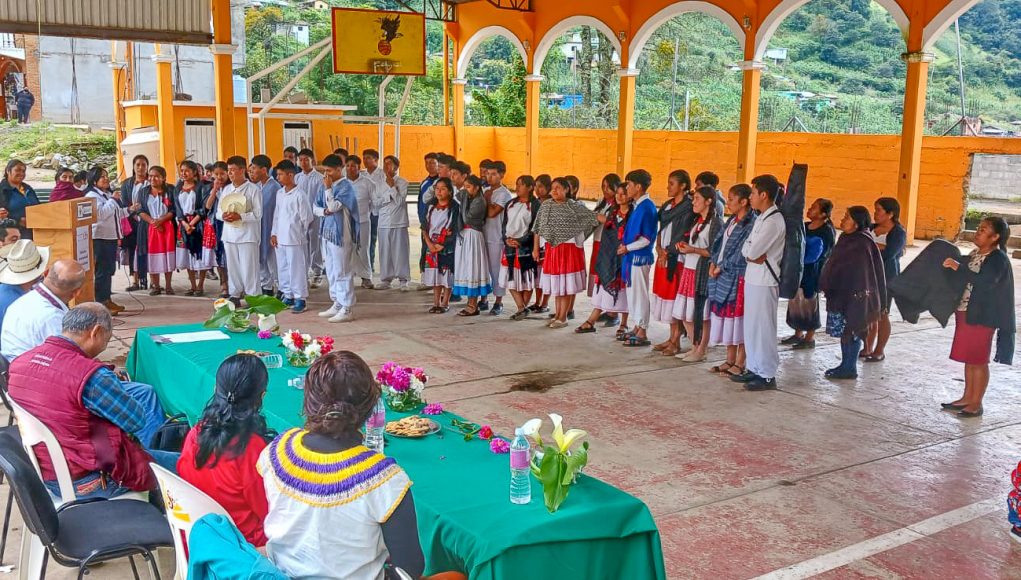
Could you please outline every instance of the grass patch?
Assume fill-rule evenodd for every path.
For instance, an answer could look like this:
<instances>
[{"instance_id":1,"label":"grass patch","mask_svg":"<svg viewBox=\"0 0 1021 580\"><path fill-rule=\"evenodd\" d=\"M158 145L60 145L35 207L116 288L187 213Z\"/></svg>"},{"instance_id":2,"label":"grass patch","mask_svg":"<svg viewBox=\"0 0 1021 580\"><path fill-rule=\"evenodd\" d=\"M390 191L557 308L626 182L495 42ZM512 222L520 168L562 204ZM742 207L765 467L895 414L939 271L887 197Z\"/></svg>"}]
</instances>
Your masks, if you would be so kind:
<instances>
[{"instance_id":1,"label":"grass patch","mask_svg":"<svg viewBox=\"0 0 1021 580\"><path fill-rule=\"evenodd\" d=\"M116 140L113 134L96 132L45 123L37 123L29 125L19 125L14 122L0 122L0 160L4 161L16 157L29 164L37 156L56 153L67 154L82 158L94 158L101 155L111 155L116 153Z\"/></svg>"}]
</instances>

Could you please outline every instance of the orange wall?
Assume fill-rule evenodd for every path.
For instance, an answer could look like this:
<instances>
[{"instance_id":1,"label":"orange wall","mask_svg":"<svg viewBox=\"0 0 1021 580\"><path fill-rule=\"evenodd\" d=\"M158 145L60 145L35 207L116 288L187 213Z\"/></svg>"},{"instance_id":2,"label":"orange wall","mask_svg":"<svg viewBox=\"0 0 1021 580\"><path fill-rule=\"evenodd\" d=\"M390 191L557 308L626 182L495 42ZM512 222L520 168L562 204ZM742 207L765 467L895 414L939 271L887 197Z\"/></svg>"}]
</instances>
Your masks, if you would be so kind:
<instances>
[{"instance_id":1,"label":"orange wall","mask_svg":"<svg viewBox=\"0 0 1021 580\"><path fill-rule=\"evenodd\" d=\"M900 137L887 135L849 135L806 133L758 133L757 172L786 177L794 161L809 164L808 198L827 197L834 202L838 216L847 206L859 204L869 205L880 196L896 196ZM1021 139L938 137L924 137L923 142L916 235L920 238L939 236L953 238L959 233L965 208L965 188L974 153L1021 154ZM737 134L726 132L692 132L634 131L634 165L648 170L654 175L653 198L664 199L667 175L674 169L686 169L693 175L708 169L720 175L724 190L736 180ZM555 176L573 174L581 180L583 197L598 197L601 178L615 167L616 137L615 130L540 129L539 172ZM512 181L525 170L525 130L521 128L465 127L465 160L475 168L483 158L501 159L508 164L508 181ZM425 176L422 160L427 152L454 151L454 133L451 126L403 126L400 157L403 161L402 175L416 182ZM314 148L321 159L337 143L346 143L350 149L379 148L376 126L344 124L339 121L313 121ZM179 155L183 157L183 129L185 118L213 118L212 107L177 107ZM126 116L128 129L155 123L155 105L129 106ZM282 120L267 121L270 157L277 160L282 147ZM247 146L244 110L238 110L239 147L244 150ZM393 127L386 128L386 154L393 153Z\"/></svg>"}]
</instances>

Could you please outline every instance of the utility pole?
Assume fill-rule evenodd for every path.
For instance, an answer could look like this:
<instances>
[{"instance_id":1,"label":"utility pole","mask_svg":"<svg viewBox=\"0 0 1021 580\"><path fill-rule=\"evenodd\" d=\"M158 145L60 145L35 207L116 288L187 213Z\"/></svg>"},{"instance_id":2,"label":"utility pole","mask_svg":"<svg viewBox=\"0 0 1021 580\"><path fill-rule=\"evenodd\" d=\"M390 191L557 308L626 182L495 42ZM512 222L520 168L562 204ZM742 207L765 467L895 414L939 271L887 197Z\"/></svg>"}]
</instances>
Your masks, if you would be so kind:
<instances>
[{"instance_id":1,"label":"utility pole","mask_svg":"<svg viewBox=\"0 0 1021 580\"><path fill-rule=\"evenodd\" d=\"M677 81L679 62L679 57L680 39L676 38L674 47L672 79L670 97L670 106L668 118L664 125L664 129L671 130L682 130L676 119L676 95ZM687 116L686 118L684 130L687 130Z\"/></svg>"},{"instance_id":2,"label":"utility pole","mask_svg":"<svg viewBox=\"0 0 1021 580\"><path fill-rule=\"evenodd\" d=\"M960 98L961 112L961 127L962 135L965 135L966 123L965 86L964 78L961 40L959 25L959 19L955 19L955 28L957 47L957 54Z\"/></svg>"}]
</instances>

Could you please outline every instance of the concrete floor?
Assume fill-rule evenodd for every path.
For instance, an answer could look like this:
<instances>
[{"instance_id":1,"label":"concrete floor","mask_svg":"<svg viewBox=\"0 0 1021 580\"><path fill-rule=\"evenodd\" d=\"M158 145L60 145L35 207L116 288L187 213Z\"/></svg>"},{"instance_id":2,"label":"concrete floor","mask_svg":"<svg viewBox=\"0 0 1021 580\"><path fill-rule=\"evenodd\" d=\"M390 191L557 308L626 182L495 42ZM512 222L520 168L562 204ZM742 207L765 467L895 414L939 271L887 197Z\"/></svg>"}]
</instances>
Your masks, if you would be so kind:
<instances>
[{"instance_id":1,"label":"concrete floor","mask_svg":"<svg viewBox=\"0 0 1021 580\"><path fill-rule=\"evenodd\" d=\"M326 289L314 290L309 314L280 314L281 326L334 335L338 347L357 351L374 367L392 358L425 367L433 377L427 393L429 400L506 433L529 418L557 411L569 426L589 430L592 449L588 472L643 499L658 521L669 578L798 578L820 573L830 578L1021 578L1021 545L1010 541L1004 508L1011 470L1021 458L1021 369L994 365L984 418L963 420L940 410L939 402L954 400L963 387L962 366L947 359L953 334L930 318L917 325L896 322L886 362L867 366L858 380L834 382L822 378L823 370L835 365L840 349L833 339L821 336L816 351L783 351L778 392L751 393L706 371L725 354L715 349L706 363L689 364L642 349L621 348L608 328L590 336L546 329L538 320L511 322L508 317L427 315L432 293L359 290L355 323L330 325L313 314L327 306ZM107 358L122 362L138 327L203 320L211 311L210 299L133 294L114 297L130 310L121 317ZM96 577L126 578L126 567L113 565L95 570ZM668 328L657 324L649 331L654 340L664 339ZM589 311L589 300L580 297L576 309L581 317ZM180 294L187 286L186 275L174 282ZM126 287L126 276L118 274L115 287ZM1021 267L1015 262L1015 279L1021 280ZM14 549L21 532L12 533ZM16 552L9 547L4 562Z\"/></svg>"}]
</instances>

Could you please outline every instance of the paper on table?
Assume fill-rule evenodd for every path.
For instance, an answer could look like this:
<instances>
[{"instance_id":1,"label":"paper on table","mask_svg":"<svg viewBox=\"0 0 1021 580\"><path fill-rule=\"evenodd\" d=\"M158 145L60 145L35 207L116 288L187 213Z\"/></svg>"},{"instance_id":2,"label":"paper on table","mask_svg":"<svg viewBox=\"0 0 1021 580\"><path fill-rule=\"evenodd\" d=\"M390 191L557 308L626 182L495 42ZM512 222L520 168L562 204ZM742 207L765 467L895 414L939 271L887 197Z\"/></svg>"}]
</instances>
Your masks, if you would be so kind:
<instances>
[{"instance_id":1,"label":"paper on table","mask_svg":"<svg viewBox=\"0 0 1021 580\"><path fill-rule=\"evenodd\" d=\"M151 335L154 341L162 343L170 343L179 344L219 340L229 340L231 336L219 330L214 330L210 331L203 331L158 335Z\"/></svg>"}]
</instances>

